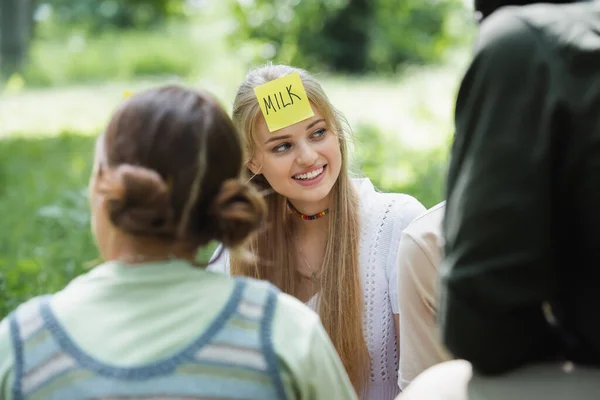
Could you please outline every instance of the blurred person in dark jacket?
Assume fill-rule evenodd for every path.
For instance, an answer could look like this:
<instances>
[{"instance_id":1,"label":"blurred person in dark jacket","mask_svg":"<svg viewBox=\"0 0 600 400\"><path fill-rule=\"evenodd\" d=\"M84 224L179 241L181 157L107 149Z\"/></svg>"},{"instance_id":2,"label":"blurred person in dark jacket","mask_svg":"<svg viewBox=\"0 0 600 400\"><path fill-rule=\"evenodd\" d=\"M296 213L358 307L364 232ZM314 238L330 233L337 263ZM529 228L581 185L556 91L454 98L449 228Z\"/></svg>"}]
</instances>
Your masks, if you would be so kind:
<instances>
[{"instance_id":1,"label":"blurred person in dark jacket","mask_svg":"<svg viewBox=\"0 0 600 400\"><path fill-rule=\"evenodd\" d=\"M481 25L473 60L461 84L455 110L455 132L447 183L445 216L442 224L443 260L439 266L440 292L437 313L442 342L457 360L443 362L427 369L416 378L398 398L404 400L418 399L489 400L512 399L596 399L600 390L600 296L595 292L600 286L600 73L600 1L495 1L474 1Z\"/></svg>"},{"instance_id":2,"label":"blurred person in dark jacket","mask_svg":"<svg viewBox=\"0 0 600 400\"><path fill-rule=\"evenodd\" d=\"M597 290L600 286L600 86L600 1L555 1L551 4L532 1L481 1L474 2L482 20L474 58L461 84L455 110L455 137L448 174L446 211L443 227L445 257L440 267L441 289L438 319L444 343L454 356L469 361L476 373L488 375L501 374L531 364L568 360L578 365L600 365L600 297Z\"/></svg>"}]
</instances>

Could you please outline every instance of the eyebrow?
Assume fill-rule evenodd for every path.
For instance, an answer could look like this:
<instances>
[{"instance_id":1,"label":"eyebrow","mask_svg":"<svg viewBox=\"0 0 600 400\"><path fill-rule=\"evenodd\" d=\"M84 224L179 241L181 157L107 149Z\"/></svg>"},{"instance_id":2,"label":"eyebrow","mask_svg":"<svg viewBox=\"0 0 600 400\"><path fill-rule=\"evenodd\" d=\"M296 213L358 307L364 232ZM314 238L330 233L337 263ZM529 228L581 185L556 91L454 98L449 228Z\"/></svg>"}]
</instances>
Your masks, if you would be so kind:
<instances>
[{"instance_id":1,"label":"eyebrow","mask_svg":"<svg viewBox=\"0 0 600 400\"><path fill-rule=\"evenodd\" d=\"M269 138L265 143L266 144L270 143L271 142L286 139L290 138L290 135L285 135L281 136L277 136Z\"/></svg>"},{"instance_id":2,"label":"eyebrow","mask_svg":"<svg viewBox=\"0 0 600 400\"><path fill-rule=\"evenodd\" d=\"M313 127L319 123L322 122L326 121L324 120L326 119L322 118L321 119L314 121L307 126L306 129L307 130L311 129Z\"/></svg>"},{"instance_id":3,"label":"eyebrow","mask_svg":"<svg viewBox=\"0 0 600 400\"><path fill-rule=\"evenodd\" d=\"M266 144L267 144L271 142L290 138L290 135L283 135L281 136L275 136L268 139L265 143ZM323 122L326 120L323 118L317 120L310 123L306 128L307 131L316 125L321 122Z\"/></svg>"}]
</instances>

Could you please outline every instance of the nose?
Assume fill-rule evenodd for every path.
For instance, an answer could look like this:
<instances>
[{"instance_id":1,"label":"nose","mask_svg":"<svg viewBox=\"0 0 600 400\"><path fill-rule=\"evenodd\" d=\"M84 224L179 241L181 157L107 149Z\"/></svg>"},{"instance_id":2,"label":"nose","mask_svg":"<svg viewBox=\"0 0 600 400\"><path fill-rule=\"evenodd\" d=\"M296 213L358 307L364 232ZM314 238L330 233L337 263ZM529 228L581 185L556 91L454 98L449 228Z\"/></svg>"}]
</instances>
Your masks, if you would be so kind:
<instances>
[{"instance_id":1,"label":"nose","mask_svg":"<svg viewBox=\"0 0 600 400\"><path fill-rule=\"evenodd\" d=\"M313 149L311 145L307 143L304 143L297 147L299 150L296 162L300 165L306 167L313 166L311 165L315 164L318 158L318 153Z\"/></svg>"}]
</instances>

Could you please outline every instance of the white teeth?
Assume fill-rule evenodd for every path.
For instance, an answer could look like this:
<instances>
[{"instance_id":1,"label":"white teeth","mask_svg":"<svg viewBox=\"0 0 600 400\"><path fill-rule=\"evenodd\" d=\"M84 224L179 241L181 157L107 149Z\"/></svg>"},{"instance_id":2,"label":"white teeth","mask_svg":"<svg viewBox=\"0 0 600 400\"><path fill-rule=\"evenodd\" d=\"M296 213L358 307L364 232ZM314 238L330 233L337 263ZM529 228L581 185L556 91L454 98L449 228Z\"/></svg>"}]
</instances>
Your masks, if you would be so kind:
<instances>
[{"instance_id":1,"label":"white teeth","mask_svg":"<svg viewBox=\"0 0 600 400\"><path fill-rule=\"evenodd\" d=\"M294 176L294 179L298 179L302 180L313 179L322 173L324 168L322 167L318 169L305 174L297 175Z\"/></svg>"}]
</instances>

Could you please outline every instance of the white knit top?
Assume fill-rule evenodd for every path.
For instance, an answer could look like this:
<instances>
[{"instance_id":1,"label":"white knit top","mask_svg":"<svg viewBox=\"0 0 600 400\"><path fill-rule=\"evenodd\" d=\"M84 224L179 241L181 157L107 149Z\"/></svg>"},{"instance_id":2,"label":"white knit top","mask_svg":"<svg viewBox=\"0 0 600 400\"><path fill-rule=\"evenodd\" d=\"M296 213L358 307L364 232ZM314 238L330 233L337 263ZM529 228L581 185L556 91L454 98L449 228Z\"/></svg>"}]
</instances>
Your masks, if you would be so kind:
<instances>
[{"instance_id":1,"label":"white knit top","mask_svg":"<svg viewBox=\"0 0 600 400\"><path fill-rule=\"evenodd\" d=\"M400 392L398 385L398 369L399 349L394 324L394 314L398 313L398 292L397 277L398 251L402 231L418 216L426 211L424 206L413 197L405 194L377 193L368 178L352 180L358 190L360 205L360 228L359 261L365 305L363 321L364 333L371 359L370 381L360 396L361 400L393 400ZM229 273L229 258L227 252L217 261L207 269L217 272ZM306 304L314 309L317 302L314 297Z\"/></svg>"}]
</instances>

